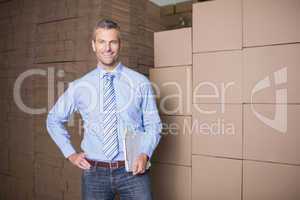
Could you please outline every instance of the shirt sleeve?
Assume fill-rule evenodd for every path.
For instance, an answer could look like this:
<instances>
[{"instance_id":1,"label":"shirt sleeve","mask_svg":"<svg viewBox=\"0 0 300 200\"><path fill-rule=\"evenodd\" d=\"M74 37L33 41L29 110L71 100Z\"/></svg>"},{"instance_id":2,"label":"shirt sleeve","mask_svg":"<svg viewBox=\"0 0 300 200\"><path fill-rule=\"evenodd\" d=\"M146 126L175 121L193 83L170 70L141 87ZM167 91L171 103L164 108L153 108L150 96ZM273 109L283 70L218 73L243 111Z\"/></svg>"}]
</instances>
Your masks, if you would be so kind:
<instances>
[{"instance_id":1,"label":"shirt sleeve","mask_svg":"<svg viewBox=\"0 0 300 200\"><path fill-rule=\"evenodd\" d=\"M142 97L142 101L141 105L142 113L143 124L145 131L145 135L146 139L144 140L143 141L141 148L141 152L146 154L149 158L150 159L152 155L160 140L161 136L160 134L162 130L162 126L161 121L157 107L154 93L153 92L152 87L149 81L147 83L143 85L141 91Z\"/></svg>"},{"instance_id":2,"label":"shirt sleeve","mask_svg":"<svg viewBox=\"0 0 300 200\"><path fill-rule=\"evenodd\" d=\"M63 95L61 95L56 103L51 109L48 114L46 122L47 129L49 134L59 148L62 152L65 158L69 157L71 154L76 153L76 152L70 141L70 135L66 129L64 125L69 119L72 114L76 111L77 111L76 106L72 84L70 84L68 89L65 91Z\"/></svg>"}]
</instances>

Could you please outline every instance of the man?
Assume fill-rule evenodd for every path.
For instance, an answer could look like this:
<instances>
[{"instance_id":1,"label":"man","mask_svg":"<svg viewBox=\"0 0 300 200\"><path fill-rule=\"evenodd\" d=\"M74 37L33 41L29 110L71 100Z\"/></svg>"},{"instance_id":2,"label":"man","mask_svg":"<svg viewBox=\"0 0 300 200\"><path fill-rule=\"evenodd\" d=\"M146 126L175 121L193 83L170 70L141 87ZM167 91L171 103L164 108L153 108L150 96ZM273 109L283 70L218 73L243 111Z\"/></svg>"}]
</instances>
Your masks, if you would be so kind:
<instances>
[{"instance_id":1,"label":"man","mask_svg":"<svg viewBox=\"0 0 300 200\"><path fill-rule=\"evenodd\" d=\"M160 140L160 133L162 128L150 82L146 77L126 67L119 62L118 58L121 45L120 34L120 28L116 23L110 20L104 19L97 23L93 33L92 48L96 56L98 63L96 68L79 79L72 82L50 111L47 120L47 128L51 137L58 146L66 158L74 165L83 170L82 179L82 195L84 200L113 200L116 193L119 193L121 200L147 200L151 199L150 185L148 172L146 168L147 161L151 158L152 154ZM145 134L145 139L141 145L140 154L134 163L133 172L127 172L125 168L123 145L124 130L128 126L140 134ZM77 153L71 144L69 134L63 125L67 121L73 112L79 112L84 122L84 135L81 145L82 152Z\"/></svg>"}]
</instances>

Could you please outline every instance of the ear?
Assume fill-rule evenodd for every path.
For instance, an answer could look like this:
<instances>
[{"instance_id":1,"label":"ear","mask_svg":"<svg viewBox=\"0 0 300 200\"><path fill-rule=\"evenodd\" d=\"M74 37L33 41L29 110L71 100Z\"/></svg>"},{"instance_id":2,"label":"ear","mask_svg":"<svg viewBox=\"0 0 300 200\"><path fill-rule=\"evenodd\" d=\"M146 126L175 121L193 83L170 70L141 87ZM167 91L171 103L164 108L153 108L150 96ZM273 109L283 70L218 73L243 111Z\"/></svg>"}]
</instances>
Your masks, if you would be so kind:
<instances>
[{"instance_id":1,"label":"ear","mask_svg":"<svg viewBox=\"0 0 300 200\"><path fill-rule=\"evenodd\" d=\"M96 41L92 40L92 48L95 53L96 51L95 42Z\"/></svg>"},{"instance_id":2,"label":"ear","mask_svg":"<svg viewBox=\"0 0 300 200\"><path fill-rule=\"evenodd\" d=\"M122 49L122 45L120 37L118 40L119 42L119 49L118 47L119 51Z\"/></svg>"}]
</instances>

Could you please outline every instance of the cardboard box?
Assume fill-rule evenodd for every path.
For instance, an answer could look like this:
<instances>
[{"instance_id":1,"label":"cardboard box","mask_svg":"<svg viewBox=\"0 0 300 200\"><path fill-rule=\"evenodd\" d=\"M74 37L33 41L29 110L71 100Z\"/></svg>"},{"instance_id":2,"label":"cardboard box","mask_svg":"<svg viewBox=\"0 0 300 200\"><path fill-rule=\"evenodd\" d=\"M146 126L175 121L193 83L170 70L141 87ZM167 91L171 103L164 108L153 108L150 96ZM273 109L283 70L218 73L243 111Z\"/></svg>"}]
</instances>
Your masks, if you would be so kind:
<instances>
[{"instance_id":1,"label":"cardboard box","mask_svg":"<svg viewBox=\"0 0 300 200\"><path fill-rule=\"evenodd\" d=\"M12 175L14 177L25 180L32 180L32 179L34 175L34 158L33 154L26 154L18 152L16 152L12 150L10 150L9 155L9 161L10 175Z\"/></svg>"},{"instance_id":2,"label":"cardboard box","mask_svg":"<svg viewBox=\"0 0 300 200\"><path fill-rule=\"evenodd\" d=\"M159 21L160 19L160 9L162 8L153 2L151 1L145 1L146 11L146 18L147 16L157 20ZM134 4L136 4L136 2L132 2L131 5Z\"/></svg>"},{"instance_id":3,"label":"cardboard box","mask_svg":"<svg viewBox=\"0 0 300 200\"><path fill-rule=\"evenodd\" d=\"M192 64L191 29L192 28L184 28L180 29L160 32L154 33L154 57L155 67L171 66L190 65Z\"/></svg>"},{"instance_id":4,"label":"cardboard box","mask_svg":"<svg viewBox=\"0 0 300 200\"><path fill-rule=\"evenodd\" d=\"M0 3L2 4L0 7L0 18L6 18L11 17L16 15L21 14L21 2L17 1L6 1L2 0L4 1Z\"/></svg>"},{"instance_id":5,"label":"cardboard box","mask_svg":"<svg viewBox=\"0 0 300 200\"><path fill-rule=\"evenodd\" d=\"M35 166L35 191L37 196L40 199L47 197L49 198L58 199L63 197L63 192L65 189L65 182L62 178L62 168L58 167L55 166L55 163L51 164L49 164L40 159L36 161Z\"/></svg>"},{"instance_id":6,"label":"cardboard box","mask_svg":"<svg viewBox=\"0 0 300 200\"><path fill-rule=\"evenodd\" d=\"M300 127L299 123L300 107L299 105L273 104L249 104L244 106L244 158L253 160L268 161L295 164L300 164L300 148L299 144L300 140L300 136L299 131Z\"/></svg>"},{"instance_id":7,"label":"cardboard box","mask_svg":"<svg viewBox=\"0 0 300 200\"><path fill-rule=\"evenodd\" d=\"M263 0L245 0L243 3L243 46L247 47L252 46L256 46L278 44L300 42L300 20L299 22L300 14L299 10L300 6L300 2L296 0L279 0L275 1Z\"/></svg>"},{"instance_id":8,"label":"cardboard box","mask_svg":"<svg viewBox=\"0 0 300 200\"><path fill-rule=\"evenodd\" d=\"M240 51L227 51L223 52L217 52L209 53L193 54L193 103L242 103L242 77L243 73L242 52Z\"/></svg>"},{"instance_id":9,"label":"cardboard box","mask_svg":"<svg viewBox=\"0 0 300 200\"><path fill-rule=\"evenodd\" d=\"M9 199L20 199L29 200L34 199L34 187L33 178L31 177L30 179L20 180L21 179L16 179L14 183L12 189L13 187L12 193L11 193L13 197Z\"/></svg>"},{"instance_id":10,"label":"cardboard box","mask_svg":"<svg viewBox=\"0 0 300 200\"><path fill-rule=\"evenodd\" d=\"M207 1L193 4L193 51L194 53L211 51L241 49L242 47L242 0L218 0L216 1Z\"/></svg>"},{"instance_id":11,"label":"cardboard box","mask_svg":"<svg viewBox=\"0 0 300 200\"><path fill-rule=\"evenodd\" d=\"M188 1L186 2L177 3L176 6L176 13L180 13L187 12L192 13L192 2L190 1Z\"/></svg>"},{"instance_id":12,"label":"cardboard box","mask_svg":"<svg viewBox=\"0 0 300 200\"><path fill-rule=\"evenodd\" d=\"M11 199L10 196L9 197L11 191L10 190L12 179L12 177L7 175L1 174L0 175L0 180L1 178L0 187L0 199Z\"/></svg>"},{"instance_id":13,"label":"cardboard box","mask_svg":"<svg viewBox=\"0 0 300 200\"><path fill-rule=\"evenodd\" d=\"M184 200L191 200L191 178L192 180L191 173L191 167L177 166L173 165L159 164L154 164L151 169L151 178L153 195L153 199L161 199Z\"/></svg>"},{"instance_id":14,"label":"cardboard box","mask_svg":"<svg viewBox=\"0 0 300 200\"><path fill-rule=\"evenodd\" d=\"M96 1L92 2L88 2L83 0L78 0L78 5L77 3L79 9L78 10L77 15L78 17L91 15L91 12L94 12L95 8L98 8L93 4L97 3Z\"/></svg>"},{"instance_id":15,"label":"cardboard box","mask_svg":"<svg viewBox=\"0 0 300 200\"><path fill-rule=\"evenodd\" d=\"M34 150L34 138L32 122L30 118L24 119L26 118L19 118L15 116L10 115L8 120L9 130L9 148L14 150L15 152L19 152L27 154L33 154Z\"/></svg>"},{"instance_id":16,"label":"cardboard box","mask_svg":"<svg viewBox=\"0 0 300 200\"><path fill-rule=\"evenodd\" d=\"M167 29L171 30L172 29L178 29L184 27L191 27L192 25L192 12L185 12L183 13L176 13L175 15L171 15L162 17L161 22L166 28Z\"/></svg>"},{"instance_id":17,"label":"cardboard box","mask_svg":"<svg viewBox=\"0 0 300 200\"><path fill-rule=\"evenodd\" d=\"M193 107L192 130L192 153L195 154L217 156L231 158L242 158L243 141L242 124L242 105L232 104L194 104Z\"/></svg>"},{"instance_id":18,"label":"cardboard box","mask_svg":"<svg viewBox=\"0 0 300 200\"><path fill-rule=\"evenodd\" d=\"M35 167L36 169L40 169L41 167L45 165L47 166L51 166L51 167L63 169L64 165L64 163L66 160L63 156L57 157L49 155L47 155L43 153L36 153L35 156Z\"/></svg>"},{"instance_id":19,"label":"cardboard box","mask_svg":"<svg viewBox=\"0 0 300 200\"><path fill-rule=\"evenodd\" d=\"M4 51L12 50L14 47L14 40L13 36L14 32L13 31L13 27L12 20L9 18L5 18L0 20L0 26L2 27L0 31L1 36L0 41L0 48L1 52Z\"/></svg>"},{"instance_id":20,"label":"cardboard box","mask_svg":"<svg viewBox=\"0 0 300 200\"><path fill-rule=\"evenodd\" d=\"M81 7L78 7L79 0L67 1L69 0L56 0L52 1L42 2L37 2L37 11L38 21L39 23L48 22L66 19L67 18L72 18L77 17L79 8Z\"/></svg>"},{"instance_id":21,"label":"cardboard box","mask_svg":"<svg viewBox=\"0 0 300 200\"><path fill-rule=\"evenodd\" d=\"M193 166L192 167L192 199L195 200L203 199L218 200L222 199L231 200L240 200L242 195L242 161L240 160L227 159L210 157L198 156L193 156L192 159Z\"/></svg>"},{"instance_id":22,"label":"cardboard box","mask_svg":"<svg viewBox=\"0 0 300 200\"><path fill-rule=\"evenodd\" d=\"M57 21L49 23L38 24L37 29L36 38L36 42L39 42L35 46L35 63L59 62L68 61L83 60L87 60L89 56L90 50L90 36L91 32L88 25L90 24L87 17L80 18L73 18L66 20L61 21Z\"/></svg>"},{"instance_id":23,"label":"cardboard box","mask_svg":"<svg viewBox=\"0 0 300 200\"><path fill-rule=\"evenodd\" d=\"M296 200L300 199L300 194L299 190L300 186L300 166L284 165L280 164L259 162L249 161L244 161L243 166L243 200L255 200L259 199L270 200L281 200L283 199Z\"/></svg>"},{"instance_id":24,"label":"cardboard box","mask_svg":"<svg viewBox=\"0 0 300 200\"><path fill-rule=\"evenodd\" d=\"M0 175L0 181L1 179L0 188L0 199L18 199L29 200L33 199L34 194L33 193L34 191L33 184L34 186L33 181L32 179L18 179L12 176Z\"/></svg>"},{"instance_id":25,"label":"cardboard box","mask_svg":"<svg viewBox=\"0 0 300 200\"><path fill-rule=\"evenodd\" d=\"M9 170L9 149L7 143L2 143L1 141L0 146L1 144L0 149L0 160L1 158L0 167L0 171L3 175L3 173L8 174Z\"/></svg>"},{"instance_id":26,"label":"cardboard box","mask_svg":"<svg viewBox=\"0 0 300 200\"><path fill-rule=\"evenodd\" d=\"M175 14L176 10L175 6L176 7L177 6L172 5L168 5L166 6L162 6L160 10L160 14L162 18L163 17L167 15L171 15Z\"/></svg>"},{"instance_id":27,"label":"cardboard box","mask_svg":"<svg viewBox=\"0 0 300 200\"><path fill-rule=\"evenodd\" d=\"M9 111L8 102L6 99L0 99L1 112L0 115L0 126L2 127L7 126L8 116ZM2 83L7 86L9 84L4 84L6 83L5 79L0 79L0 84L2 84ZM2 139L7 139L6 134L2 133L4 134L2 135L0 141L4 140ZM3 92L4 92L5 88L1 86L0 86ZM7 87L6 89L8 89ZM8 94L8 91L7 92Z\"/></svg>"},{"instance_id":28,"label":"cardboard box","mask_svg":"<svg viewBox=\"0 0 300 200\"><path fill-rule=\"evenodd\" d=\"M8 57L8 63L10 68L16 70L18 69L23 72L26 70L24 69L29 69L33 66L32 65L34 59L34 55L32 50L28 48L27 49L23 48L25 49L20 49L13 51L9 52ZM16 73L15 72L14 76L18 76L20 74ZM16 59L17 58L19 59Z\"/></svg>"},{"instance_id":29,"label":"cardboard box","mask_svg":"<svg viewBox=\"0 0 300 200\"><path fill-rule=\"evenodd\" d=\"M54 142L49 135L45 135L46 133L42 135L42 134L43 133L40 132L36 133L34 148L37 153L42 153L46 156L53 156L58 157L62 156L62 152L60 151L58 147Z\"/></svg>"},{"instance_id":30,"label":"cardboard box","mask_svg":"<svg viewBox=\"0 0 300 200\"><path fill-rule=\"evenodd\" d=\"M63 163L63 167L62 171L63 175L63 178L68 181L80 181L82 173L82 170L79 168L73 165L70 161L65 159Z\"/></svg>"},{"instance_id":31,"label":"cardboard box","mask_svg":"<svg viewBox=\"0 0 300 200\"><path fill-rule=\"evenodd\" d=\"M192 72L191 66L182 66L178 67L173 67L153 69L150 70L149 77L153 84L153 88L155 92L158 99L158 103L157 105L159 109L160 113L168 115L191 115L191 107L192 103L191 98L192 85L191 80Z\"/></svg>"},{"instance_id":32,"label":"cardboard box","mask_svg":"<svg viewBox=\"0 0 300 200\"><path fill-rule=\"evenodd\" d=\"M3 106L0 108L5 108L3 109L4 113L1 113L0 118L0 124L1 132L0 145L3 144L4 144L8 145L9 143L9 134L8 127L9 129L7 122L8 122L7 118L8 114L4 112L9 109L8 108L7 104L3 104L8 102L0 101L0 106Z\"/></svg>"},{"instance_id":33,"label":"cardboard box","mask_svg":"<svg viewBox=\"0 0 300 200\"><path fill-rule=\"evenodd\" d=\"M299 77L300 69L299 67L300 63L299 51L300 53L300 44L291 44L289 45L281 45L251 48L244 49L244 66L243 101L249 103L300 103L300 81Z\"/></svg>"},{"instance_id":34,"label":"cardboard box","mask_svg":"<svg viewBox=\"0 0 300 200\"><path fill-rule=\"evenodd\" d=\"M29 47L35 39L35 33L36 29L35 16L34 12L30 12L32 13L23 13L20 15L14 16L11 20L11 24L13 28L14 28L12 33L10 34L13 39L13 49L25 49Z\"/></svg>"},{"instance_id":35,"label":"cardboard box","mask_svg":"<svg viewBox=\"0 0 300 200\"><path fill-rule=\"evenodd\" d=\"M76 197L80 197L81 195L81 182L82 170L75 166L70 162L67 160L65 160L64 163L63 171L62 172L64 181L66 182L66 189L65 187L66 193L65 191L64 195L67 195L63 197L72 197L70 196Z\"/></svg>"},{"instance_id":36,"label":"cardboard box","mask_svg":"<svg viewBox=\"0 0 300 200\"><path fill-rule=\"evenodd\" d=\"M191 130L191 117L181 116L161 116L163 127L162 137L160 142L155 153L153 160L160 163L168 163L182 165L191 165L191 137L192 139Z\"/></svg>"},{"instance_id":37,"label":"cardboard box","mask_svg":"<svg viewBox=\"0 0 300 200\"><path fill-rule=\"evenodd\" d=\"M69 193L64 193L63 195L63 199L66 200L82 199L81 198L81 193L80 195ZM119 199L114 199L117 200Z\"/></svg>"}]
</instances>

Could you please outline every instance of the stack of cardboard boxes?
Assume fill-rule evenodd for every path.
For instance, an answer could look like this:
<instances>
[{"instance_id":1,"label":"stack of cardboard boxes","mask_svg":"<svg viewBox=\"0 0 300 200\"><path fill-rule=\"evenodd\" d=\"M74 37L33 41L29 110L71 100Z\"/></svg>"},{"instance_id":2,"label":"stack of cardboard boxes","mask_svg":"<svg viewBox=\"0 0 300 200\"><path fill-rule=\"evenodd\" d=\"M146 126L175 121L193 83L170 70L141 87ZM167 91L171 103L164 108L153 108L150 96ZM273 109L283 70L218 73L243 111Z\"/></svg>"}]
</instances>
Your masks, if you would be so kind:
<instances>
[{"instance_id":1,"label":"stack of cardboard boxes","mask_svg":"<svg viewBox=\"0 0 300 200\"><path fill-rule=\"evenodd\" d=\"M300 149L298 144L300 140L299 127L298 119L300 114L300 109L299 105L300 99L299 95L300 83L298 78L300 61L299 57L300 47L300 24L299 20L300 14L300 2L294 0L270 2L266 0L260 1L252 1L246 0L243 4L244 15L243 28L243 53L244 75L243 98L245 103L243 117L244 115L244 156L245 160L243 166L243 199L255 199L262 195L266 199L300 199L300 194L298 189L300 186Z\"/></svg>"},{"instance_id":2,"label":"stack of cardboard boxes","mask_svg":"<svg viewBox=\"0 0 300 200\"><path fill-rule=\"evenodd\" d=\"M232 200L281 199L300 199L300 161L299 145L300 139L298 120L300 113L298 92L300 83L297 77L299 72L300 32L300 2L295 0L282 1L252 0L216 0L193 4L192 42L188 43L191 37L191 32L183 36L184 29L155 33L155 69L151 70L150 77L157 87L158 104L162 114L162 119L165 124L165 133L156 153L153 175L153 185L157 199L228 199ZM182 60L192 57L192 67L185 66L191 64ZM181 126L192 115L191 124ZM191 54L189 46L193 46ZM186 88L190 83L192 88ZM188 135L184 128L188 128Z\"/></svg>"},{"instance_id":3,"label":"stack of cardboard boxes","mask_svg":"<svg viewBox=\"0 0 300 200\"><path fill-rule=\"evenodd\" d=\"M164 128L162 140L154 156L153 175L154 179L152 184L153 188L154 199L190 199L192 161L191 158L191 141L192 139L191 128L192 83L192 32L191 28L183 28L172 31L167 31L155 33L154 38L155 64L155 68L150 70L150 79L154 84L154 89L158 99L158 104Z\"/></svg>"},{"instance_id":4,"label":"stack of cardboard boxes","mask_svg":"<svg viewBox=\"0 0 300 200\"><path fill-rule=\"evenodd\" d=\"M183 2L175 4L165 6L161 7L161 21L164 26L169 30L179 28L186 27L190 27L192 24L192 1L185 1L187 2Z\"/></svg>"},{"instance_id":5,"label":"stack of cardboard boxes","mask_svg":"<svg viewBox=\"0 0 300 200\"><path fill-rule=\"evenodd\" d=\"M49 136L45 127L47 112L70 82L97 66L91 47L92 30L97 20L104 17L113 19L119 23L122 31L122 42L121 59L123 63L147 75L149 67L154 66L153 37L153 32L163 30L160 24L160 8L146 0L115 0L109 1L89 0L53 0L49 1L19 0L0 1L0 23L1 27L0 36L0 85L1 93L0 104L1 108L0 119L1 137L0 142L1 146L0 157L0 199L20 199L24 200L41 199L80 199L80 182L81 170L77 169L64 159L61 153ZM15 82L22 72L35 69L37 74L26 78L21 85L21 98L26 106L33 108L45 108L41 114L34 115L23 111L15 104L13 91ZM70 131L72 142L78 151L82 134L82 122L77 114L67 126Z\"/></svg>"},{"instance_id":6,"label":"stack of cardboard boxes","mask_svg":"<svg viewBox=\"0 0 300 200\"><path fill-rule=\"evenodd\" d=\"M193 129L192 156L193 163L192 170L192 199L241 199L242 182L243 134L243 127L242 82L242 3L240 0L220 1L212 1L195 4L193 6L193 87L194 94L193 99L193 124L195 128Z\"/></svg>"},{"instance_id":7,"label":"stack of cardboard boxes","mask_svg":"<svg viewBox=\"0 0 300 200\"><path fill-rule=\"evenodd\" d=\"M0 105L1 109L0 120L1 133L0 146L0 177L1 181L0 190L0 199L32 199L33 195L34 181L33 182L34 172L34 138L32 121L23 113L21 113L15 103L13 90L15 81L18 76L33 59L32 48L32 42L34 35L33 31L30 29L34 27L34 18L32 2L10 1L0 2L0 22L1 26L0 37L0 88L1 92ZM32 80L29 78L22 83L22 89L19 93L23 100L23 103L29 106L33 103L31 95L29 94L32 86Z\"/></svg>"}]
</instances>

